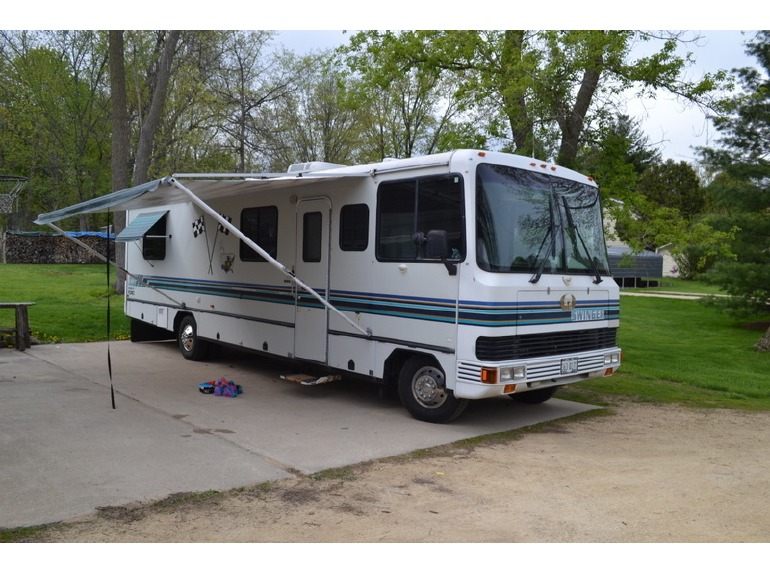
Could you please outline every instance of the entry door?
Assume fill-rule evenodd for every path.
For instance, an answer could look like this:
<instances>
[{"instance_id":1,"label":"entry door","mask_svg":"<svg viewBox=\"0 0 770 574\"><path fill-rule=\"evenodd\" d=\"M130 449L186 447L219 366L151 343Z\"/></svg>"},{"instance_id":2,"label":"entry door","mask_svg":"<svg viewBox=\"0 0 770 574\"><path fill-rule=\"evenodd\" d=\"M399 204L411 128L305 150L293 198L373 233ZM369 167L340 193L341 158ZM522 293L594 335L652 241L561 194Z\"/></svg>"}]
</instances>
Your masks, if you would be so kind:
<instances>
[{"instance_id":1,"label":"entry door","mask_svg":"<svg viewBox=\"0 0 770 574\"><path fill-rule=\"evenodd\" d=\"M329 279L329 259L331 203L328 198L316 198L297 202L297 227L295 273L298 279L313 289L325 299L328 299ZM326 363L327 359L328 309L312 295L298 287L296 291L295 320L295 357Z\"/></svg>"}]
</instances>

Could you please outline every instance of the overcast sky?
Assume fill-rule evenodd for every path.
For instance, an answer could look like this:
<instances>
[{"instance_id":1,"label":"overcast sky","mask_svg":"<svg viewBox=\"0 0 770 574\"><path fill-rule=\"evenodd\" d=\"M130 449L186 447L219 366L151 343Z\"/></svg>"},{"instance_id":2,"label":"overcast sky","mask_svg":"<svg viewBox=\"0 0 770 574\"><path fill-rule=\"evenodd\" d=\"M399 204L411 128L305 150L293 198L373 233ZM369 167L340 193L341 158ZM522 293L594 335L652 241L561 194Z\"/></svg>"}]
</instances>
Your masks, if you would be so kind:
<instances>
[{"instance_id":1,"label":"overcast sky","mask_svg":"<svg viewBox=\"0 0 770 574\"><path fill-rule=\"evenodd\" d=\"M691 161L695 159L694 146L714 145L715 132L702 111L695 107L686 105L661 92L656 99L639 100L629 94L628 114L639 119L652 144L660 149L664 159L673 159L677 161ZM692 53L696 64L687 69L687 76L694 79L705 73L749 66L757 67L756 60L746 55L744 44L754 33L735 30L706 30L697 32L702 38L699 42L688 45L686 50ZM298 53L303 53L316 49L332 48L346 42L349 36L341 30L281 30L275 40L285 47Z\"/></svg>"}]
</instances>

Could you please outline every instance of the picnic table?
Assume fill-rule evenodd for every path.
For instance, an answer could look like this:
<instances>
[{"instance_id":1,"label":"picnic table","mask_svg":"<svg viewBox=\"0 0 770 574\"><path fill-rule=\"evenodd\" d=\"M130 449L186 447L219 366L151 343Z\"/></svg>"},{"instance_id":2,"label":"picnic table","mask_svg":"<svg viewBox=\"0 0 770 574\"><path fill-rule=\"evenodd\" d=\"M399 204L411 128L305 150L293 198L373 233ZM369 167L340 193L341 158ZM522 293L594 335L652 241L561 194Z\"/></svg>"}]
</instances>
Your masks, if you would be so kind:
<instances>
[{"instance_id":1,"label":"picnic table","mask_svg":"<svg viewBox=\"0 0 770 574\"><path fill-rule=\"evenodd\" d=\"M34 302L0 302L0 309L15 309L15 328L0 328L0 333L14 333L15 337L15 348L22 351L31 346L30 337L30 331L27 308L35 304Z\"/></svg>"}]
</instances>

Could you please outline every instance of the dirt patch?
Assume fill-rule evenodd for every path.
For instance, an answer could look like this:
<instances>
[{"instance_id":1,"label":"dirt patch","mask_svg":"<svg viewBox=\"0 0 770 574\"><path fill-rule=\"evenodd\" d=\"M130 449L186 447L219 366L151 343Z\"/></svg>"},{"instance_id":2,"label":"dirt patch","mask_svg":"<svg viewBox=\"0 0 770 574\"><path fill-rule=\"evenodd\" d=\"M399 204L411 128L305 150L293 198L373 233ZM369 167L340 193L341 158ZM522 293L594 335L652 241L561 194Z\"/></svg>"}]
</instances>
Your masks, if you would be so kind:
<instances>
[{"instance_id":1,"label":"dirt patch","mask_svg":"<svg viewBox=\"0 0 770 574\"><path fill-rule=\"evenodd\" d=\"M211 542L211 532L225 533L229 542L770 542L770 413L687 409L683 407L623 404L612 407L609 416L593 416L553 423L511 439L433 449L424 453L373 462L316 477L300 476L223 493L153 504L106 510L49 528L35 541L76 542Z\"/></svg>"}]
</instances>

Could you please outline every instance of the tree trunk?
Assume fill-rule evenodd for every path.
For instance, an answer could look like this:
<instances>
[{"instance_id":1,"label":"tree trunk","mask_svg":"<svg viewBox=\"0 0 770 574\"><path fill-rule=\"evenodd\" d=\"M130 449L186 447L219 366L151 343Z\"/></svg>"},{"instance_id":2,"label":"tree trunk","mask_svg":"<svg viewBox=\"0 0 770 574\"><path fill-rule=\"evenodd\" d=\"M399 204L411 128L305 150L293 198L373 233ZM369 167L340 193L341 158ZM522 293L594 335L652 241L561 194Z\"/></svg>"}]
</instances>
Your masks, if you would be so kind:
<instances>
[{"instance_id":1,"label":"tree trunk","mask_svg":"<svg viewBox=\"0 0 770 574\"><path fill-rule=\"evenodd\" d=\"M501 60L504 64L503 72L504 76L501 80L501 93L503 100L504 110L510 126L516 153L523 155L535 155L536 153L533 147L533 123L526 99L527 83L522 80L520 69L525 36L525 30L505 30L501 56Z\"/></svg>"},{"instance_id":2,"label":"tree trunk","mask_svg":"<svg viewBox=\"0 0 770 574\"><path fill-rule=\"evenodd\" d=\"M566 117L560 118L559 123L562 130L562 139L556 163L565 167L574 168L578 150L578 146L583 131L585 119L598 86L603 66L603 61L601 57L596 57L595 67L585 69L581 84L574 105L567 113Z\"/></svg>"},{"instance_id":3,"label":"tree trunk","mask_svg":"<svg viewBox=\"0 0 770 574\"><path fill-rule=\"evenodd\" d=\"M129 187L129 129L124 62L124 44L123 31L113 29L109 34L110 79L112 123L111 162L111 178L112 190L116 191ZM119 269L117 273L115 288L117 292L122 294L124 290L125 275L120 269L125 268L125 244L115 242L115 258ZM113 221L113 230L116 234L124 228L126 223L126 216L125 211L114 212Z\"/></svg>"},{"instance_id":4,"label":"tree trunk","mask_svg":"<svg viewBox=\"0 0 770 574\"><path fill-rule=\"evenodd\" d=\"M755 346L757 349L765 351L770 351L770 326L769 326L762 338L758 342Z\"/></svg>"},{"instance_id":5,"label":"tree trunk","mask_svg":"<svg viewBox=\"0 0 770 574\"><path fill-rule=\"evenodd\" d=\"M180 36L180 31L174 30L168 32L159 62L156 83L152 93L150 107L145 120L141 128L134 169L134 185L138 185L149 181L149 170L154 138L161 121L167 95L173 59Z\"/></svg>"}]
</instances>

